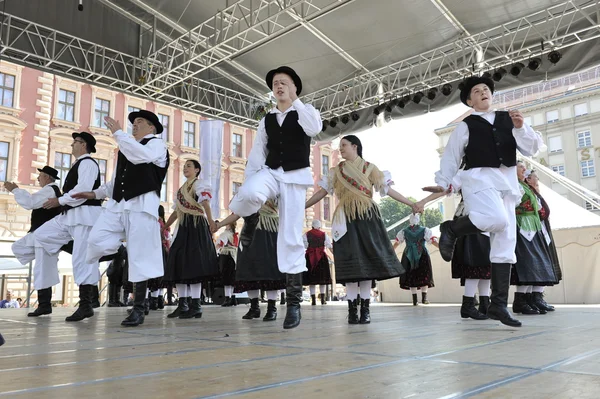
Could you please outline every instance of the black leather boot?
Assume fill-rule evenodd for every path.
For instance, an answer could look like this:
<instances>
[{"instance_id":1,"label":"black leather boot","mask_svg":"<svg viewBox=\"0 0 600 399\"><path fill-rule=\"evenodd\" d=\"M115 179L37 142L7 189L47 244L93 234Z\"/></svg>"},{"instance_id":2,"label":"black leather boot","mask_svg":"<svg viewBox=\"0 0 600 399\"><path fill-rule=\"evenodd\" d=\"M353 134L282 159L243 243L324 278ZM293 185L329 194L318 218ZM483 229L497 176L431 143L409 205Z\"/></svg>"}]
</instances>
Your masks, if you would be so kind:
<instances>
[{"instance_id":1,"label":"black leather boot","mask_svg":"<svg viewBox=\"0 0 600 399\"><path fill-rule=\"evenodd\" d=\"M554 306L548 304L543 298L543 293L541 292L534 292L532 293L533 301L535 304L539 309L543 309L547 311L553 311L555 310Z\"/></svg>"},{"instance_id":2,"label":"black leather boot","mask_svg":"<svg viewBox=\"0 0 600 399\"><path fill-rule=\"evenodd\" d=\"M474 295L474 306L478 307L477 306L479 305L479 301L478 300L477 295Z\"/></svg>"},{"instance_id":3,"label":"black leather boot","mask_svg":"<svg viewBox=\"0 0 600 399\"><path fill-rule=\"evenodd\" d=\"M427 294L426 292L422 292L422 304L429 304L429 302L427 298Z\"/></svg>"},{"instance_id":4,"label":"black leather boot","mask_svg":"<svg viewBox=\"0 0 600 399\"><path fill-rule=\"evenodd\" d=\"M149 301L149 310L158 310L158 299L159 298L150 296Z\"/></svg>"},{"instance_id":5,"label":"black leather boot","mask_svg":"<svg viewBox=\"0 0 600 399\"><path fill-rule=\"evenodd\" d=\"M320 297L321 305L326 305L327 303L326 301L325 294L321 293L323 294L320 294Z\"/></svg>"},{"instance_id":6,"label":"black leather boot","mask_svg":"<svg viewBox=\"0 0 600 399\"><path fill-rule=\"evenodd\" d=\"M527 303L525 296L527 294L523 293L515 292L514 294L514 298L512 307L513 313L521 313L525 315L534 315L539 314L539 311L531 308Z\"/></svg>"},{"instance_id":7,"label":"black leather boot","mask_svg":"<svg viewBox=\"0 0 600 399\"><path fill-rule=\"evenodd\" d=\"M174 306L175 304L173 301L173 289L172 287L168 287L167 290L167 303L164 305L169 306Z\"/></svg>"},{"instance_id":8,"label":"black leather boot","mask_svg":"<svg viewBox=\"0 0 600 399\"><path fill-rule=\"evenodd\" d=\"M487 315L487 313L490 303L490 297L488 296L480 296L479 308L479 312L482 314Z\"/></svg>"},{"instance_id":9,"label":"black leather boot","mask_svg":"<svg viewBox=\"0 0 600 399\"><path fill-rule=\"evenodd\" d=\"M188 304L187 297L179 297L178 300L178 305L177 307L171 314L167 315L167 318L177 318L183 313L188 311L189 309Z\"/></svg>"},{"instance_id":10,"label":"black leather boot","mask_svg":"<svg viewBox=\"0 0 600 399\"><path fill-rule=\"evenodd\" d=\"M283 329L291 329L296 327L300 324L301 316L300 303L302 299L302 272L297 274L286 274L286 299L287 303L286 314L283 325Z\"/></svg>"},{"instance_id":11,"label":"black leather boot","mask_svg":"<svg viewBox=\"0 0 600 399\"><path fill-rule=\"evenodd\" d=\"M539 314L546 314L547 312L546 310L540 309L535 305L535 302L534 302L532 293L526 293L525 296L525 300L530 307L534 310L539 312Z\"/></svg>"},{"instance_id":12,"label":"black leather boot","mask_svg":"<svg viewBox=\"0 0 600 399\"><path fill-rule=\"evenodd\" d=\"M521 322L513 318L507 308L508 297L510 282L511 264L507 263L492 263L491 281L492 291L490 298L490 305L488 309L487 315L490 319L497 320L506 325L513 327L519 327L523 324Z\"/></svg>"},{"instance_id":13,"label":"black leather boot","mask_svg":"<svg viewBox=\"0 0 600 399\"><path fill-rule=\"evenodd\" d=\"M108 288L108 292L109 300L107 306L108 307L125 307L126 305L120 301L120 295L121 291L120 286L118 286L114 284L109 284Z\"/></svg>"},{"instance_id":14,"label":"black leather boot","mask_svg":"<svg viewBox=\"0 0 600 399\"><path fill-rule=\"evenodd\" d=\"M311 301L311 306L316 306L316 294L312 294L311 297L312 303Z\"/></svg>"},{"instance_id":15,"label":"black leather boot","mask_svg":"<svg viewBox=\"0 0 600 399\"><path fill-rule=\"evenodd\" d=\"M418 295L416 294L412 294L413 304L413 306L417 306L418 304Z\"/></svg>"},{"instance_id":16,"label":"black leather boot","mask_svg":"<svg viewBox=\"0 0 600 399\"><path fill-rule=\"evenodd\" d=\"M228 307L232 306L231 299L231 297L227 296L224 301L221 306L224 307Z\"/></svg>"},{"instance_id":17,"label":"black leather boot","mask_svg":"<svg viewBox=\"0 0 600 399\"><path fill-rule=\"evenodd\" d=\"M481 313L474 305L474 298L472 297L463 296L461 310L460 308L460 313L462 318L471 318L477 320L485 320L489 318L486 315Z\"/></svg>"},{"instance_id":18,"label":"black leather boot","mask_svg":"<svg viewBox=\"0 0 600 399\"><path fill-rule=\"evenodd\" d=\"M268 300L267 311L266 315L263 319L263 321L275 321L277 317L277 313L276 300Z\"/></svg>"},{"instance_id":19,"label":"black leather boot","mask_svg":"<svg viewBox=\"0 0 600 399\"><path fill-rule=\"evenodd\" d=\"M286 304L285 293L281 293L281 296L280 305L284 305Z\"/></svg>"},{"instance_id":20,"label":"black leather boot","mask_svg":"<svg viewBox=\"0 0 600 399\"><path fill-rule=\"evenodd\" d=\"M52 294L52 287L44 289L38 290L38 307L32 312L28 313L27 317L37 317L43 315L51 314L52 312L51 300Z\"/></svg>"},{"instance_id":21,"label":"black leather boot","mask_svg":"<svg viewBox=\"0 0 600 399\"><path fill-rule=\"evenodd\" d=\"M355 300L348 300L348 324L359 324L359 320L357 303L357 299L353 299Z\"/></svg>"},{"instance_id":22,"label":"black leather boot","mask_svg":"<svg viewBox=\"0 0 600 399\"><path fill-rule=\"evenodd\" d=\"M468 216L462 216L453 220L444 222L440 226L439 250L442 257L445 261L450 262L452 258L455 244L458 237L466 235L480 233L479 229L473 225Z\"/></svg>"},{"instance_id":23,"label":"black leather boot","mask_svg":"<svg viewBox=\"0 0 600 399\"><path fill-rule=\"evenodd\" d=\"M254 319L256 318L260 318L260 314L261 314L259 302L261 300L258 298L252 298L251 301L251 305L249 311L241 318L248 320Z\"/></svg>"},{"instance_id":24,"label":"black leather boot","mask_svg":"<svg viewBox=\"0 0 600 399\"><path fill-rule=\"evenodd\" d=\"M145 315L145 311L147 299L146 297L147 293L147 281L134 283L134 305L128 317L121 322L122 326L134 327L140 325L144 323Z\"/></svg>"},{"instance_id":25,"label":"black leather boot","mask_svg":"<svg viewBox=\"0 0 600 399\"><path fill-rule=\"evenodd\" d=\"M359 324L370 324L371 319L370 318L370 309L369 307L370 303L370 299L361 299L360 317Z\"/></svg>"},{"instance_id":26,"label":"black leather boot","mask_svg":"<svg viewBox=\"0 0 600 399\"><path fill-rule=\"evenodd\" d=\"M179 317L180 319L201 318L202 316L201 299L199 298L193 298L187 312L183 312Z\"/></svg>"},{"instance_id":27,"label":"black leather boot","mask_svg":"<svg viewBox=\"0 0 600 399\"><path fill-rule=\"evenodd\" d=\"M149 297L145 297L144 304L144 314L147 315L149 314L150 310L150 302ZM150 295L149 293L148 295ZM146 285L147 287L147 284Z\"/></svg>"},{"instance_id":28,"label":"black leather boot","mask_svg":"<svg viewBox=\"0 0 600 399\"><path fill-rule=\"evenodd\" d=\"M92 308L99 308L101 305L99 299L99 290L98 285L93 285L92 288L92 296L91 300Z\"/></svg>"},{"instance_id":29,"label":"black leather boot","mask_svg":"<svg viewBox=\"0 0 600 399\"><path fill-rule=\"evenodd\" d=\"M161 295L160 294L157 298L157 306L158 310L160 310L164 309L165 304L164 303L164 297Z\"/></svg>"},{"instance_id":30,"label":"black leather boot","mask_svg":"<svg viewBox=\"0 0 600 399\"><path fill-rule=\"evenodd\" d=\"M93 289L94 285L79 285L79 305L77 310L70 316L65 319L66 321L71 322L80 321L93 316L94 312L91 301L93 294Z\"/></svg>"},{"instance_id":31,"label":"black leather boot","mask_svg":"<svg viewBox=\"0 0 600 399\"><path fill-rule=\"evenodd\" d=\"M231 302L232 306L237 306L238 304L238 303L237 299L235 295L232 295L231 298Z\"/></svg>"}]
</instances>

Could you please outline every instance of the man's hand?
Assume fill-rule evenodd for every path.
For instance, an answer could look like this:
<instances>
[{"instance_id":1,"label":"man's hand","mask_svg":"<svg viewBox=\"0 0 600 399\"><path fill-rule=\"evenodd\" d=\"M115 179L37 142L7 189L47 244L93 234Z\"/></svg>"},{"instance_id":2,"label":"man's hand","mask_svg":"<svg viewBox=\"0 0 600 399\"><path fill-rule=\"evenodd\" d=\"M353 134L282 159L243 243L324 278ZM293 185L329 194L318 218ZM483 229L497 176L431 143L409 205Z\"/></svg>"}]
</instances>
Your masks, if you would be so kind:
<instances>
[{"instance_id":1,"label":"man's hand","mask_svg":"<svg viewBox=\"0 0 600 399\"><path fill-rule=\"evenodd\" d=\"M104 117L105 123L108 128L113 134L122 129L119 121L116 120L108 116Z\"/></svg>"},{"instance_id":2,"label":"man's hand","mask_svg":"<svg viewBox=\"0 0 600 399\"><path fill-rule=\"evenodd\" d=\"M83 192L72 194L71 197L75 199L96 199L96 195L95 193L90 191L91 192Z\"/></svg>"},{"instance_id":3,"label":"man's hand","mask_svg":"<svg viewBox=\"0 0 600 399\"><path fill-rule=\"evenodd\" d=\"M423 191L434 193L441 193L447 191L447 190L440 186L427 186L422 188Z\"/></svg>"},{"instance_id":4,"label":"man's hand","mask_svg":"<svg viewBox=\"0 0 600 399\"><path fill-rule=\"evenodd\" d=\"M294 83L290 83L289 90L289 95L292 102L299 98L298 97L296 93L297 89Z\"/></svg>"},{"instance_id":5,"label":"man's hand","mask_svg":"<svg viewBox=\"0 0 600 399\"><path fill-rule=\"evenodd\" d=\"M43 204L43 208L46 209L52 209L60 206L60 204L58 198L50 198Z\"/></svg>"},{"instance_id":6,"label":"man's hand","mask_svg":"<svg viewBox=\"0 0 600 399\"><path fill-rule=\"evenodd\" d=\"M510 118L511 117L513 124L515 128L522 128L524 123L524 118L521 112L517 110L513 110L509 111L509 113Z\"/></svg>"},{"instance_id":7,"label":"man's hand","mask_svg":"<svg viewBox=\"0 0 600 399\"><path fill-rule=\"evenodd\" d=\"M12 192L13 190L18 188L18 185L12 182L5 182L4 185L4 187L7 191Z\"/></svg>"}]
</instances>

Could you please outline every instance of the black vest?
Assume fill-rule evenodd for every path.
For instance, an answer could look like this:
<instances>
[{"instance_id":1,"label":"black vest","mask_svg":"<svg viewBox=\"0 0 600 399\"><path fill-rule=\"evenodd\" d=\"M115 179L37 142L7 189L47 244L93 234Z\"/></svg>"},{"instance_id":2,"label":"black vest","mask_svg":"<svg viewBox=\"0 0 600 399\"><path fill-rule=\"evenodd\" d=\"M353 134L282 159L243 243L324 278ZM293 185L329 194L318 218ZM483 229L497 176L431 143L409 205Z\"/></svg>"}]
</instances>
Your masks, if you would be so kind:
<instances>
[{"instance_id":1,"label":"black vest","mask_svg":"<svg viewBox=\"0 0 600 399\"><path fill-rule=\"evenodd\" d=\"M504 111L497 111L493 125L481 116L475 115L470 115L463 120L469 128L469 137L468 144L465 150L466 169L481 167L487 167L498 168L502 165L509 167L516 166L517 159L516 154L517 146L516 141L512 133L514 126L508 112Z\"/></svg>"},{"instance_id":2,"label":"black vest","mask_svg":"<svg viewBox=\"0 0 600 399\"><path fill-rule=\"evenodd\" d=\"M97 176L93 186L93 190L97 189L101 184L101 177L99 168L98 164L92 157L88 157L78 159L69 171L65 179L62 190L63 190L63 193L67 193L71 190L77 185L78 181L78 170L79 166L82 161L91 161L95 163L98 168ZM103 200L97 199L86 200L86 201L79 205L74 207L66 205L62 207L62 211L66 213L70 209L72 209L81 206L101 206Z\"/></svg>"},{"instance_id":3,"label":"black vest","mask_svg":"<svg viewBox=\"0 0 600 399\"><path fill-rule=\"evenodd\" d=\"M30 224L31 222L30 228L28 232L31 233L41 226L46 222L52 219L61 213L61 208L59 207L49 209L45 209L42 207L37 209L32 210ZM63 196L59 188L54 184L50 185L54 191L56 198Z\"/></svg>"},{"instance_id":4,"label":"black vest","mask_svg":"<svg viewBox=\"0 0 600 399\"><path fill-rule=\"evenodd\" d=\"M129 161L123 153L119 151L118 156L117 167L112 196L112 199L119 202L123 199L127 201L143 194L154 191L160 197L161 187L166 175L169 164L169 155L167 150L167 160L164 168L159 167L153 163L134 164ZM140 144L145 145L151 140L159 138L153 137L151 138L145 138L140 141Z\"/></svg>"},{"instance_id":5,"label":"black vest","mask_svg":"<svg viewBox=\"0 0 600 399\"><path fill-rule=\"evenodd\" d=\"M267 145L268 153L265 164L272 169L283 167L284 171L290 171L305 168L310 166L309 159L311 138L308 137L298 122L298 114L295 110L287 113L282 125L280 127L275 113L270 113L265 116L265 127L268 138Z\"/></svg>"}]
</instances>

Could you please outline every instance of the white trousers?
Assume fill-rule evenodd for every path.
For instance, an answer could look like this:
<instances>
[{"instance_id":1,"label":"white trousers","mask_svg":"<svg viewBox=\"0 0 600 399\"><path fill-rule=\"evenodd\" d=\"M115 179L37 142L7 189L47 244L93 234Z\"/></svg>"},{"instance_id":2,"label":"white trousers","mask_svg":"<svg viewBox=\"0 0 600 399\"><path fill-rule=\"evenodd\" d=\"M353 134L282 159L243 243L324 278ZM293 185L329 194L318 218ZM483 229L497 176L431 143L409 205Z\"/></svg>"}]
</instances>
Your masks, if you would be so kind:
<instances>
[{"instance_id":1,"label":"white trousers","mask_svg":"<svg viewBox=\"0 0 600 399\"><path fill-rule=\"evenodd\" d=\"M279 195L279 226L277 244L277 257L279 269L282 273L296 274L306 271L305 250L302 238L305 214L306 191L307 187L303 185L280 182L274 177L269 169L262 169L245 181L231 202L229 207L232 212L243 217L256 213L268 199L275 199Z\"/></svg>"},{"instance_id":2,"label":"white trousers","mask_svg":"<svg viewBox=\"0 0 600 399\"><path fill-rule=\"evenodd\" d=\"M72 257L73 273L76 285L93 285L97 284L100 278L99 266L98 261L92 262L86 261L87 246L87 242L91 227L82 225L68 226L63 223L66 221L66 215L59 215L44 224L34 232L36 247L41 248L52 256L58 256L62 246L72 240L74 241ZM42 272L47 274L46 271Z\"/></svg>"},{"instance_id":3,"label":"white trousers","mask_svg":"<svg viewBox=\"0 0 600 399\"><path fill-rule=\"evenodd\" d=\"M35 260L33 267L33 279L34 289L39 290L49 288L60 283L60 279L57 265L58 261L58 254L52 256L42 248L35 246L35 237L33 233L29 233L25 236L12 244L12 252L21 264L25 265Z\"/></svg>"},{"instance_id":4,"label":"white trousers","mask_svg":"<svg viewBox=\"0 0 600 399\"><path fill-rule=\"evenodd\" d=\"M465 209L472 223L482 231L490 233L490 259L491 263L516 263L515 249L516 245L516 232L517 234L515 209L516 203L516 198L510 193L504 194L494 189L486 189L481 191L464 196Z\"/></svg>"},{"instance_id":5,"label":"white trousers","mask_svg":"<svg viewBox=\"0 0 600 399\"><path fill-rule=\"evenodd\" d=\"M116 253L125 238L127 248L129 268L129 281L134 283L145 281L149 279L163 276L164 272L160 227L157 218L145 212L112 212L105 209L90 232L88 243L87 258L89 262L98 262L100 257Z\"/></svg>"}]
</instances>

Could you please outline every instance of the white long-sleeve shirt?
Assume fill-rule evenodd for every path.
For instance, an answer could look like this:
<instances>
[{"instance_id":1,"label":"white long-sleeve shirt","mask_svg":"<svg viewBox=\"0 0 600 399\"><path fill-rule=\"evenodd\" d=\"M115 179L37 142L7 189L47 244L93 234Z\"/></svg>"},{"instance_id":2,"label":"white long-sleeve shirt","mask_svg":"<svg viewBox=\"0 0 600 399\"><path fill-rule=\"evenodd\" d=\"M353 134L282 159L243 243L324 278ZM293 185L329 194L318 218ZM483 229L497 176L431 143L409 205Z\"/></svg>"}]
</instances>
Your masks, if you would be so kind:
<instances>
[{"instance_id":1,"label":"white long-sleeve shirt","mask_svg":"<svg viewBox=\"0 0 600 399\"><path fill-rule=\"evenodd\" d=\"M30 193L23 189L18 188L13 190L12 192L15 198L15 201L22 207L27 210L32 210L42 208L43 204L49 199L56 197L55 192L52 186L57 186L57 183L50 183L43 187L35 193Z\"/></svg>"},{"instance_id":2,"label":"white long-sleeve shirt","mask_svg":"<svg viewBox=\"0 0 600 399\"><path fill-rule=\"evenodd\" d=\"M469 139L469 132L468 125L461 121L452 133L443 153L440 164L440 170L436 172L435 179L436 184L444 188L453 185L454 192L461 188L464 195L468 195L486 189L493 188L499 191L508 192L517 197L521 197L516 170L516 166L508 167L502 165L498 168L483 167L466 170L459 170ZM536 153L543 144L542 138L529 126L524 124L522 128L513 128L512 132L517 144L517 148L523 155L530 156ZM478 115L484 118L491 124L495 122L496 111L484 112L474 112L473 115Z\"/></svg>"},{"instance_id":3,"label":"white long-sleeve shirt","mask_svg":"<svg viewBox=\"0 0 600 399\"><path fill-rule=\"evenodd\" d=\"M324 246L329 249L332 249L332 242L330 236L327 234L325 234L325 241ZM306 232L304 235L303 233L303 241L305 248L306 249L307 249L309 245L308 240Z\"/></svg>"},{"instance_id":4,"label":"white long-sleeve shirt","mask_svg":"<svg viewBox=\"0 0 600 399\"><path fill-rule=\"evenodd\" d=\"M274 107L269 113L274 113L280 126L282 125L287 115L290 111L296 111L298 114L298 122L308 137L313 137L320 133L322 128L322 122L320 114L313 106L303 103L297 98L288 109L282 112ZM267 146L268 138L265 126L265 118L263 118L259 124L255 140L249 155L247 165L245 171L245 177L247 178L264 168L268 168L265 164L268 153ZM314 183L310 167L285 172L281 166L277 169L271 171L277 180L282 182L312 186Z\"/></svg>"},{"instance_id":5,"label":"white long-sleeve shirt","mask_svg":"<svg viewBox=\"0 0 600 399\"><path fill-rule=\"evenodd\" d=\"M139 142L144 139L154 137L154 135L147 135L138 141L132 136L119 129L113 136L117 142L119 149L132 164L152 163L162 168L166 167L167 159L167 150L164 141L159 139L151 140L144 145ZM144 212L152 215L158 219L158 210L160 203L160 198L154 191L143 194L127 201L123 198L119 203L112 199L112 195L114 188L116 173L116 165L112 180L104 184L94 191L96 198L103 198L110 197L105 209L111 212L118 213L125 211Z\"/></svg>"},{"instance_id":6,"label":"white long-sleeve shirt","mask_svg":"<svg viewBox=\"0 0 600 399\"><path fill-rule=\"evenodd\" d=\"M68 192L64 193L59 199L60 205L67 205L75 208L67 210L66 214L58 216L63 218L62 223L66 226L74 226L78 225L93 226L102 211L102 207L98 206L79 206L87 200L85 199L74 199L71 195L76 193L93 191L92 190L99 173L99 168L96 162L90 161L82 161L78 167L78 180L76 186ZM76 159L79 160L86 158L90 158L91 154L84 154Z\"/></svg>"}]
</instances>

